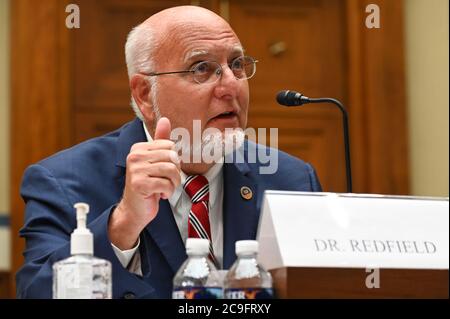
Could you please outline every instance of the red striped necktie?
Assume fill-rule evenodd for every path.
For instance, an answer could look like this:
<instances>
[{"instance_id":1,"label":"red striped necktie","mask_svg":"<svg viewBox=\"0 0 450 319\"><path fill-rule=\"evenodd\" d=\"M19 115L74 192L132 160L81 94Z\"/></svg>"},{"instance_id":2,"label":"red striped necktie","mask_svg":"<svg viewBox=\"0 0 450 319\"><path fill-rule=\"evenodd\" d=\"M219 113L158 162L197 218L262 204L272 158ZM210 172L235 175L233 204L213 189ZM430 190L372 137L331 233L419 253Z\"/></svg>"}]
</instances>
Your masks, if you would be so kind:
<instances>
[{"instance_id":1,"label":"red striped necktie","mask_svg":"<svg viewBox=\"0 0 450 319\"><path fill-rule=\"evenodd\" d=\"M209 186L208 181L203 175L192 175L187 177L184 185L184 189L191 199L192 203L191 209L189 214L188 235L189 238L201 238L208 239L210 243L209 253L209 257L214 264L218 267L218 264L213 251L209 217Z\"/></svg>"}]
</instances>

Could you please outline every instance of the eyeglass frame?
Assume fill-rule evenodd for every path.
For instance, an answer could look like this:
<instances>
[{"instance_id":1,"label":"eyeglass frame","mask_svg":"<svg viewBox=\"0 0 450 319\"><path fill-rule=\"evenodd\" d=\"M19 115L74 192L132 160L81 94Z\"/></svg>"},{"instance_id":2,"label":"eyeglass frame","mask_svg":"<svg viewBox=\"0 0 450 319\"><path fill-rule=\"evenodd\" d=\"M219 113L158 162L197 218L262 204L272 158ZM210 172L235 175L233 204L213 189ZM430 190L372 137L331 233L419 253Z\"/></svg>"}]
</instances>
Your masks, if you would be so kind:
<instances>
[{"instance_id":1,"label":"eyeglass frame","mask_svg":"<svg viewBox=\"0 0 450 319\"><path fill-rule=\"evenodd\" d=\"M149 72L151 73L139 72L139 73L146 76L155 76L172 74L176 74L191 73L193 76L195 82L199 84L211 83L215 83L221 77L223 73L223 69L222 65L215 61L203 61L196 63L191 70L172 71L166 72ZM214 73L217 73L217 70L220 69L220 77L217 77L216 81L210 82L201 82L197 81L194 75L195 71L195 68L202 63L206 63L204 62L215 63L220 67L216 69ZM227 63L227 65L233 73L234 76L234 74L232 67L232 65L237 59L242 58L249 58L251 59L255 69L254 70L253 74L249 77L243 78L237 78L235 75L234 77L238 80L244 80L252 78L256 72L256 62L260 62L254 58L250 56L239 56L241 57L237 57L230 62L232 63Z\"/></svg>"}]
</instances>

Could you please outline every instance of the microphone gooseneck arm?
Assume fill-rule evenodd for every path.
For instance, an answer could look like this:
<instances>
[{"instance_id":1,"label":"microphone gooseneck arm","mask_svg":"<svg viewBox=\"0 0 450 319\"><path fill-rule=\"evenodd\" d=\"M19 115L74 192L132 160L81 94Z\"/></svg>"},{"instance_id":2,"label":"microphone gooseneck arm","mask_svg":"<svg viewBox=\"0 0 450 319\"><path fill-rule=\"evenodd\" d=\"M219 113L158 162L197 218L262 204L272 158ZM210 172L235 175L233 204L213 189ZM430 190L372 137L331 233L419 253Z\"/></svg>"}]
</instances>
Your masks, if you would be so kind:
<instances>
[{"instance_id":1,"label":"microphone gooseneck arm","mask_svg":"<svg viewBox=\"0 0 450 319\"><path fill-rule=\"evenodd\" d=\"M340 110L342 114L343 118L343 126L344 138L345 154L346 170L347 192L352 194L352 182L351 165L349 139L348 116L348 112L344 107L341 102L336 99L332 98L309 98L309 103L331 103L337 106Z\"/></svg>"},{"instance_id":2,"label":"microphone gooseneck arm","mask_svg":"<svg viewBox=\"0 0 450 319\"><path fill-rule=\"evenodd\" d=\"M347 185L347 192L352 194L352 177L351 170L350 147L349 137L348 118L348 114L341 102L336 99L332 98L310 98L298 92L287 90L278 93L276 98L277 102L281 105L290 107L293 106L300 106L304 104L315 103L331 103L338 107L342 113L343 119L344 144L345 148L346 177Z\"/></svg>"}]
</instances>

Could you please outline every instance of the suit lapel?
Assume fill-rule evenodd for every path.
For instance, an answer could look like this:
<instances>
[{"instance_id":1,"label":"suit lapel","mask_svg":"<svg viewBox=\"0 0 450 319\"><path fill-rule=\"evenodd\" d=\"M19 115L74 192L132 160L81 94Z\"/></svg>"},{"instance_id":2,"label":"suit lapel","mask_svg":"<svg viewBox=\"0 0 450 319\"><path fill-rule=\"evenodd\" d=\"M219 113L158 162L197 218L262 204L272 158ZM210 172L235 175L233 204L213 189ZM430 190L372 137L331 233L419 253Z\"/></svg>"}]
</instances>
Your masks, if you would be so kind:
<instances>
[{"instance_id":1,"label":"suit lapel","mask_svg":"<svg viewBox=\"0 0 450 319\"><path fill-rule=\"evenodd\" d=\"M126 163L126 159L128 155L133 144L140 142L144 142L146 140L145 133L143 127L142 121L137 118L123 126L119 131L120 133L117 139L115 154L115 164L118 168L116 179L118 187L118 194L117 201L119 201L122 195L125 184Z\"/></svg>"},{"instance_id":2,"label":"suit lapel","mask_svg":"<svg viewBox=\"0 0 450 319\"><path fill-rule=\"evenodd\" d=\"M250 169L246 163L225 163L223 172L224 176L224 206L223 210L224 224L224 259L223 263L224 269L228 269L234 261L236 257L235 252L235 242L238 240L255 239L259 215L256 207L258 190L255 182L250 175ZM252 192L253 196L249 199L245 199L241 194L242 187L248 187Z\"/></svg>"},{"instance_id":3,"label":"suit lapel","mask_svg":"<svg viewBox=\"0 0 450 319\"><path fill-rule=\"evenodd\" d=\"M147 141L144 130L142 121L137 118L136 119L128 123L120 129L120 134L118 137L116 149L116 165L125 168L126 166L126 159L129 153L131 148L135 143Z\"/></svg>"},{"instance_id":4,"label":"suit lapel","mask_svg":"<svg viewBox=\"0 0 450 319\"><path fill-rule=\"evenodd\" d=\"M146 228L152 238L164 256L174 272L176 272L187 257L185 252L185 248L169 203L167 200L160 200L159 205L159 210L157 215Z\"/></svg>"}]
</instances>

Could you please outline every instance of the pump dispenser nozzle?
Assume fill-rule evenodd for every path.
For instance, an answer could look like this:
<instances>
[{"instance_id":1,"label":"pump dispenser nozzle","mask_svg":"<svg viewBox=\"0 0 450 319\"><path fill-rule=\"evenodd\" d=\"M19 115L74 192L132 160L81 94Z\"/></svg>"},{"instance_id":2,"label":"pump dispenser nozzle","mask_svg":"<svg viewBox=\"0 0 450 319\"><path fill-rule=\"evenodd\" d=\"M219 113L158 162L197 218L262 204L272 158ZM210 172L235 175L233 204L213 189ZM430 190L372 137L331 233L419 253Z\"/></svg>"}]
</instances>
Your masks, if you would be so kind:
<instances>
[{"instance_id":1,"label":"pump dispenser nozzle","mask_svg":"<svg viewBox=\"0 0 450 319\"><path fill-rule=\"evenodd\" d=\"M93 255L93 235L86 226L87 215L89 212L89 205L85 203L77 203L73 206L76 210L77 222L77 227L71 235L71 255L84 254Z\"/></svg>"},{"instance_id":2,"label":"pump dispenser nozzle","mask_svg":"<svg viewBox=\"0 0 450 319\"><path fill-rule=\"evenodd\" d=\"M77 222L77 228L86 228L86 222L87 216L86 216L89 212L89 205L85 203L76 203L74 206L75 210L76 208Z\"/></svg>"}]
</instances>

